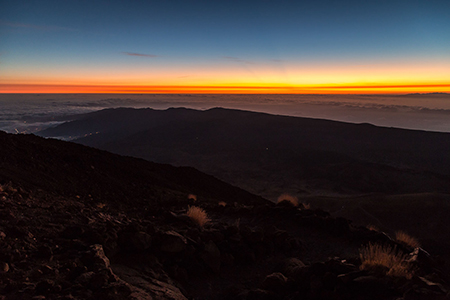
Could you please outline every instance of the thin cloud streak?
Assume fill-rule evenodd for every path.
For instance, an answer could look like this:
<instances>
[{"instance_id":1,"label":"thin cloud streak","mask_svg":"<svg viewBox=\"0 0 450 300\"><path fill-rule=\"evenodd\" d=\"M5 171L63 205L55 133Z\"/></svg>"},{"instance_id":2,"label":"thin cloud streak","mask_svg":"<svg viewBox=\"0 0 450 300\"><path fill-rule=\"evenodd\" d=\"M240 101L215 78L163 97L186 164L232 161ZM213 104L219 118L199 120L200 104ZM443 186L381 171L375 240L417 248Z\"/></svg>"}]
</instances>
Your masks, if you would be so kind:
<instances>
[{"instance_id":1,"label":"thin cloud streak","mask_svg":"<svg viewBox=\"0 0 450 300\"><path fill-rule=\"evenodd\" d=\"M230 61L242 63L249 64L255 64L254 62L241 59L236 57L226 56L222 56L222 58Z\"/></svg>"},{"instance_id":2,"label":"thin cloud streak","mask_svg":"<svg viewBox=\"0 0 450 300\"><path fill-rule=\"evenodd\" d=\"M0 25L2 25L13 28L20 28L37 30L44 31L78 31L75 29L66 27L56 26L39 25L23 23L17 23L2 21L0 21Z\"/></svg>"},{"instance_id":3,"label":"thin cloud streak","mask_svg":"<svg viewBox=\"0 0 450 300\"><path fill-rule=\"evenodd\" d=\"M148 54L137 53L129 52L121 52L122 54L130 56L143 57L153 58L158 57L158 55Z\"/></svg>"}]
</instances>

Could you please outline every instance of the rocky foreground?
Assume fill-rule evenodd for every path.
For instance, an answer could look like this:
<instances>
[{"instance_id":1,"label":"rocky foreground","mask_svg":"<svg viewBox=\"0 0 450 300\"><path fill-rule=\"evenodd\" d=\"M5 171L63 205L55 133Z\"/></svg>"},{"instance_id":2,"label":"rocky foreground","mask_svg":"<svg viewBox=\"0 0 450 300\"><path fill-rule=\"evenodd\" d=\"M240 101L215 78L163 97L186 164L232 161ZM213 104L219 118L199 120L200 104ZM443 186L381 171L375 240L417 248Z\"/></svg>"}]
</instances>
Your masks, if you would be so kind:
<instances>
[{"instance_id":1,"label":"rocky foreground","mask_svg":"<svg viewBox=\"0 0 450 300\"><path fill-rule=\"evenodd\" d=\"M353 227L348 220L331 218L327 212L295 207L286 201L274 206L270 203L250 206L240 205L237 199L219 203L209 203L187 198L173 198L166 207L134 207L130 204L117 211L110 203L93 203L89 198L65 197L40 190L28 191L12 184L2 185L0 196L0 264L1 270L0 293L4 299L406 299L447 299L448 278L444 272L443 264L419 248L414 249L392 240L385 234L362 227ZM362 270L359 249L369 242L394 246L406 255L410 272L405 276L389 275L389 269L381 265ZM185 214L189 204L204 208L211 220L202 228Z\"/></svg>"},{"instance_id":2,"label":"rocky foreground","mask_svg":"<svg viewBox=\"0 0 450 300\"><path fill-rule=\"evenodd\" d=\"M287 201L275 204L191 168L176 168L129 157L125 157L71 143L45 139L30 135L12 135L0 132L0 299L261 299L450 299L448 269L442 259L432 256L411 241L394 240L382 232L352 225L348 219L331 217L326 211ZM189 214L194 206L199 214Z\"/></svg>"}]
</instances>

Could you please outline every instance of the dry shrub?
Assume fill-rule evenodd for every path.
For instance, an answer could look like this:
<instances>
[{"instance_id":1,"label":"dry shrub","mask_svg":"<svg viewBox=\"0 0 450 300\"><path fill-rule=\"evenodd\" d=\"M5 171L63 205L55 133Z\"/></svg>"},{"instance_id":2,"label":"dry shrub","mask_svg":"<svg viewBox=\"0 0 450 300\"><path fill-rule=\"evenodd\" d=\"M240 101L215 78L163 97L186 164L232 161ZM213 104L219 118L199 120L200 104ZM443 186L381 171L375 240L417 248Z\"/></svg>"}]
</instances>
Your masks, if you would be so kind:
<instances>
[{"instance_id":1,"label":"dry shrub","mask_svg":"<svg viewBox=\"0 0 450 300\"><path fill-rule=\"evenodd\" d=\"M193 194L189 194L188 196L188 200L192 200L194 202L198 201L197 200L197 196Z\"/></svg>"},{"instance_id":2,"label":"dry shrub","mask_svg":"<svg viewBox=\"0 0 450 300\"><path fill-rule=\"evenodd\" d=\"M303 203L302 204L304 209L308 209L308 211L311 207L311 206L308 202L307 204Z\"/></svg>"},{"instance_id":3,"label":"dry shrub","mask_svg":"<svg viewBox=\"0 0 450 300\"><path fill-rule=\"evenodd\" d=\"M228 204L226 202L222 201L221 201L217 204L220 206L224 207Z\"/></svg>"},{"instance_id":4,"label":"dry shrub","mask_svg":"<svg viewBox=\"0 0 450 300\"><path fill-rule=\"evenodd\" d=\"M4 191L3 188L3 187L0 183L0 193Z\"/></svg>"},{"instance_id":5,"label":"dry shrub","mask_svg":"<svg viewBox=\"0 0 450 300\"><path fill-rule=\"evenodd\" d=\"M366 247L360 249L360 257L362 263L360 267L361 270L382 270L385 274L385 275L397 277L404 277L408 279L412 278L413 271L412 266L407 260L408 256L401 252L396 249L389 246L381 246L383 245L369 243Z\"/></svg>"},{"instance_id":6,"label":"dry shrub","mask_svg":"<svg viewBox=\"0 0 450 300\"><path fill-rule=\"evenodd\" d=\"M406 233L402 231L398 231L396 232L395 233L395 240L400 243L413 248L417 248L420 247L420 243L419 242L416 238L412 237Z\"/></svg>"},{"instance_id":7,"label":"dry shrub","mask_svg":"<svg viewBox=\"0 0 450 300\"><path fill-rule=\"evenodd\" d=\"M372 231L380 232L378 231L380 231L378 227L374 225L370 224L366 226L366 228Z\"/></svg>"},{"instance_id":8,"label":"dry shrub","mask_svg":"<svg viewBox=\"0 0 450 300\"><path fill-rule=\"evenodd\" d=\"M5 192L12 193L16 193L17 191L18 190L13 187L11 182L8 183L2 186L2 191Z\"/></svg>"},{"instance_id":9,"label":"dry shrub","mask_svg":"<svg viewBox=\"0 0 450 300\"><path fill-rule=\"evenodd\" d=\"M297 198L291 195L287 194L283 194L279 196L277 200L277 203L282 203L280 202L286 201L290 203L295 207L297 207L299 204L299 202Z\"/></svg>"},{"instance_id":10,"label":"dry shrub","mask_svg":"<svg viewBox=\"0 0 450 300\"><path fill-rule=\"evenodd\" d=\"M190 206L187 211L186 215L195 223L201 227L202 227L207 223L210 221L210 220L207 215L207 214L202 208L194 206Z\"/></svg>"},{"instance_id":11,"label":"dry shrub","mask_svg":"<svg viewBox=\"0 0 450 300\"><path fill-rule=\"evenodd\" d=\"M96 204L97 208L102 209L107 206L105 203L98 203Z\"/></svg>"}]
</instances>

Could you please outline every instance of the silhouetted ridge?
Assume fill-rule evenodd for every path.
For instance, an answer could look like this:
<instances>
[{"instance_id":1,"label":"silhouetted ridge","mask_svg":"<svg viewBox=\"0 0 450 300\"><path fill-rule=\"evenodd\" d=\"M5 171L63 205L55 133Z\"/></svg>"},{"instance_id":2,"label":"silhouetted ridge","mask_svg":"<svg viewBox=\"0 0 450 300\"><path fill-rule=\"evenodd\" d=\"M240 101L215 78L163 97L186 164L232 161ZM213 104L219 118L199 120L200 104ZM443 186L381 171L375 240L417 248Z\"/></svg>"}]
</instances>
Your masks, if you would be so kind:
<instances>
[{"instance_id":1,"label":"silhouetted ridge","mask_svg":"<svg viewBox=\"0 0 450 300\"><path fill-rule=\"evenodd\" d=\"M450 174L450 134L380 127L369 124L355 124L326 120L283 116L232 109L215 108L204 111L180 108L172 108L167 110L137 109L120 109L101 111L41 132L45 136L77 136L76 142L121 154L144 158L153 161L178 165L189 165L236 185L273 199L280 191L273 191L270 187L302 190L312 194L319 190L327 193L404 193L437 191L450 192L448 182Z\"/></svg>"}]
</instances>

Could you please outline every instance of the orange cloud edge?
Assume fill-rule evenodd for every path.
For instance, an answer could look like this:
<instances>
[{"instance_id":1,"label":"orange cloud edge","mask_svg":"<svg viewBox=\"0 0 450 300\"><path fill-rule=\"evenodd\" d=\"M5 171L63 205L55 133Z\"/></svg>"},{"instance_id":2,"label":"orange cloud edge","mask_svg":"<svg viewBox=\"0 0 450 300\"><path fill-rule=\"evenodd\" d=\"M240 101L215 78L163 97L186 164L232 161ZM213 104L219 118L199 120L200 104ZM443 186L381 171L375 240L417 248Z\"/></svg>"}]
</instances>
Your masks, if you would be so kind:
<instances>
[{"instance_id":1,"label":"orange cloud edge","mask_svg":"<svg viewBox=\"0 0 450 300\"><path fill-rule=\"evenodd\" d=\"M444 84L417 84L413 85L409 84L387 85L328 85L306 86L209 86L205 85L199 86L157 85L78 85L56 84L0 84L0 93L133 93L164 94L180 94L187 93L210 94L311 94L356 94L367 93L371 94L400 93L419 93L442 92L450 92L450 83Z\"/></svg>"}]
</instances>

